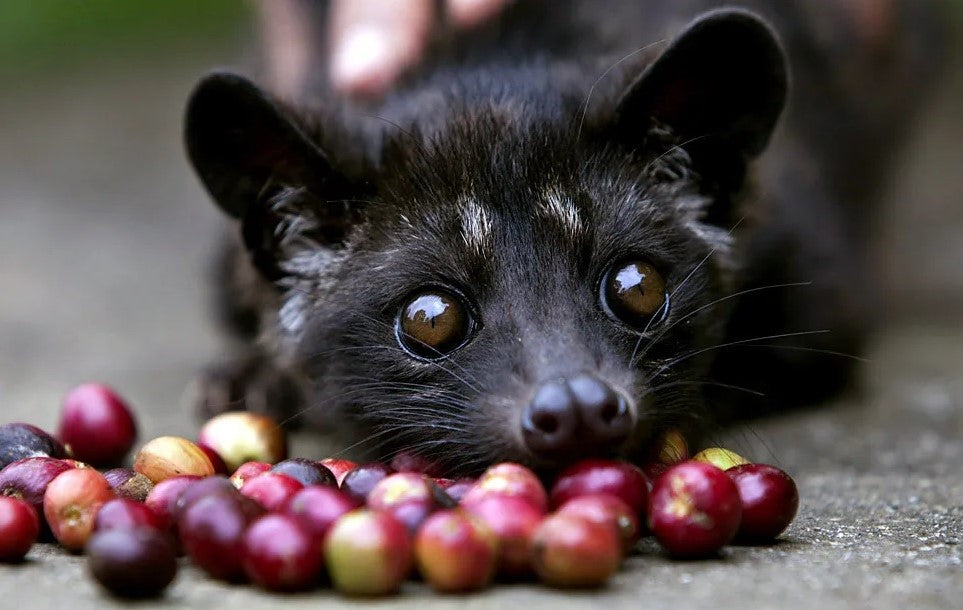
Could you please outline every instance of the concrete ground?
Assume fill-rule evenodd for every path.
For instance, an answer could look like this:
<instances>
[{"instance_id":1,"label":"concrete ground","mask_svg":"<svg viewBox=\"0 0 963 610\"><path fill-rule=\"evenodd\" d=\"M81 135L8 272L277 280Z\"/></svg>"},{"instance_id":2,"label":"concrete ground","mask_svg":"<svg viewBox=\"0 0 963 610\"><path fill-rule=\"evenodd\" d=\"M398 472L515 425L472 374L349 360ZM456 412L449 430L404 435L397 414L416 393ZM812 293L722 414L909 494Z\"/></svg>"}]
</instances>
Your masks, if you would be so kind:
<instances>
[{"instance_id":1,"label":"concrete ground","mask_svg":"<svg viewBox=\"0 0 963 610\"><path fill-rule=\"evenodd\" d=\"M412 582L400 597L359 604L425 608L583 607L848 608L960 608L963 600L963 219L963 112L963 71L958 57L923 123L880 225L880 274L884 282L889 323L878 338L865 366L865 392L817 410L797 413L735 429L722 441L758 461L774 462L795 475L802 499L799 515L781 542L769 548L728 548L720 559L676 563L647 545L603 591L565 594L533 585L504 585L467 597L441 597ZM205 311L204 267L215 244L219 218L190 173L180 148L180 115L184 97L199 72L235 58L236 46L183 48L160 57L116 58L39 80L6 82L0 106L0 419L54 427L62 393L78 382L95 378L115 384L137 408L144 439L161 434L192 434L197 427L182 398L191 373L218 354L217 335ZM117 606L84 573L84 560L40 544L21 566L0 566L0 609L99 608ZM345 602L328 591L294 596L267 595L247 587L225 587L187 567L163 600L137 606L216 608L323 607ZM316 453L312 439L300 438L297 446L304 456Z\"/></svg>"}]
</instances>

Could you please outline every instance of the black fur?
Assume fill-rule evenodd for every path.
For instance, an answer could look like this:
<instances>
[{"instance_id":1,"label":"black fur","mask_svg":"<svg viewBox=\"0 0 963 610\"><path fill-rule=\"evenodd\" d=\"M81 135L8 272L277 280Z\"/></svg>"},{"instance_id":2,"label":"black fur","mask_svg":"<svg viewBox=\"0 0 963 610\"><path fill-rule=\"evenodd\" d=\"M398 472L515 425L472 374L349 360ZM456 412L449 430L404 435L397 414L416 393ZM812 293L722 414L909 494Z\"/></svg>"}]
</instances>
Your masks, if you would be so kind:
<instances>
[{"instance_id":1,"label":"black fur","mask_svg":"<svg viewBox=\"0 0 963 610\"><path fill-rule=\"evenodd\" d=\"M664 429L722 416L706 384L718 345L788 333L831 332L792 338L788 349L754 359L734 351L716 367L716 378L761 387L780 397L818 398L838 389L850 377L850 362L817 351L858 352L864 333L862 305L851 287L859 266L848 253L849 228L805 138L795 138L794 114L786 121L782 158L762 167L764 199L755 198L749 163L765 149L786 100L787 74L783 50L772 30L751 12L729 10L705 14L681 29L682 19L706 2L531 2L515 3L497 23L467 36L439 40L425 66L375 106L349 105L313 88L289 110L240 77L218 72L204 79L189 102L186 133L189 155L210 193L227 213L239 219L244 246L260 274L262 296L249 299L260 311L259 358L301 388L302 400L285 401L307 421L335 430L374 458L410 447L460 471L473 472L496 460L510 459L546 467L524 448L517 422L535 387L544 380L590 371L630 397L638 426L629 440L611 452L641 459L650 440ZM471 341L447 357L431 362L409 356L395 340L395 317L407 298L432 285L463 294L479 326ZM640 332L606 316L598 299L603 276L614 263L637 258L653 263L665 278L670 305L666 319ZM788 289L768 288L793 281L810 284Z\"/></svg>"}]
</instances>

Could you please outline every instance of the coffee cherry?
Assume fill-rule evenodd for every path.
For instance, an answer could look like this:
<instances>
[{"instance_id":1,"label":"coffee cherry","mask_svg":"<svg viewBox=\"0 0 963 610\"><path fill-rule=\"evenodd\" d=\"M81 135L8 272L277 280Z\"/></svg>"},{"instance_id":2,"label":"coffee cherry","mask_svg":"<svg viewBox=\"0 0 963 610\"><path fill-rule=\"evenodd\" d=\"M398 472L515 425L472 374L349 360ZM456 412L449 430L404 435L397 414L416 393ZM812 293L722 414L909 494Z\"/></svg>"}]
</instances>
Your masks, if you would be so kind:
<instances>
[{"instance_id":1,"label":"coffee cherry","mask_svg":"<svg viewBox=\"0 0 963 610\"><path fill-rule=\"evenodd\" d=\"M8 465L0 472L0 495L24 500L33 507L43 520L43 498L49 483L62 473L71 469L69 465L58 459L47 457L34 457L19 460Z\"/></svg>"},{"instance_id":2,"label":"coffee cherry","mask_svg":"<svg viewBox=\"0 0 963 610\"><path fill-rule=\"evenodd\" d=\"M419 570L425 581L436 590L444 592L454 592L481 589L489 583L495 571L497 555L497 537L481 520L461 510L448 509L434 513L422 525L415 540L415 555Z\"/></svg>"},{"instance_id":3,"label":"coffee cherry","mask_svg":"<svg viewBox=\"0 0 963 610\"><path fill-rule=\"evenodd\" d=\"M125 498L116 498L106 501L95 515L93 530L97 532L112 529L131 529L144 527L162 531L166 530L166 524L163 518L161 517L145 504Z\"/></svg>"},{"instance_id":4,"label":"coffee cherry","mask_svg":"<svg viewBox=\"0 0 963 610\"><path fill-rule=\"evenodd\" d=\"M590 459L574 464L561 473L552 488L551 495L552 506L557 508L575 497L594 494L610 494L622 500L638 515L644 515L647 504L648 488L647 480L644 474L638 467L623 461L595 459Z\"/></svg>"},{"instance_id":5,"label":"coffee cherry","mask_svg":"<svg viewBox=\"0 0 963 610\"><path fill-rule=\"evenodd\" d=\"M431 476L437 476L441 474L442 470L439 464L430 459L415 453L407 451L403 451L396 454L392 459L390 463L390 468L396 472L416 473Z\"/></svg>"},{"instance_id":6,"label":"coffee cherry","mask_svg":"<svg viewBox=\"0 0 963 610\"><path fill-rule=\"evenodd\" d=\"M284 474L273 472L266 472L250 479L241 487L240 493L256 501L270 512L276 511L286 504L294 494L304 488L303 484L297 480Z\"/></svg>"},{"instance_id":7,"label":"coffee cherry","mask_svg":"<svg viewBox=\"0 0 963 610\"><path fill-rule=\"evenodd\" d=\"M736 453L727 449L716 447L711 447L698 452L692 459L693 461L709 463L722 470L727 470L735 466L748 463L748 460Z\"/></svg>"},{"instance_id":8,"label":"coffee cherry","mask_svg":"<svg viewBox=\"0 0 963 610\"><path fill-rule=\"evenodd\" d=\"M294 518L303 527L320 543L332 525L342 516L361 506L356 500L334 487L313 485L304 488L293 494L279 511Z\"/></svg>"},{"instance_id":9,"label":"coffee cherry","mask_svg":"<svg viewBox=\"0 0 963 610\"><path fill-rule=\"evenodd\" d=\"M468 506L488 496L495 495L515 497L521 498L543 513L548 509L548 497L544 488L539 480L532 471L518 464L505 462L494 466L486 470L476 482L473 488L467 491L461 501L463 505Z\"/></svg>"},{"instance_id":10,"label":"coffee cherry","mask_svg":"<svg viewBox=\"0 0 963 610\"><path fill-rule=\"evenodd\" d=\"M172 507L172 517L176 522L187 507L195 501L207 496L220 493L236 496L240 493L226 477L217 475L193 480L179 491Z\"/></svg>"},{"instance_id":11,"label":"coffee cherry","mask_svg":"<svg viewBox=\"0 0 963 610\"><path fill-rule=\"evenodd\" d=\"M689 459L689 449L687 441L681 431L677 429L670 429L663 434L659 441L659 451L656 457L657 461L669 465L673 465Z\"/></svg>"},{"instance_id":12,"label":"coffee cherry","mask_svg":"<svg viewBox=\"0 0 963 610\"><path fill-rule=\"evenodd\" d=\"M166 535L152 528L134 528L130 529L110 529L97 532L91 537L86 549L88 568L93 577L110 592L118 596L128 598L144 598L158 596L176 577L177 567L175 552Z\"/></svg>"},{"instance_id":13,"label":"coffee cherry","mask_svg":"<svg viewBox=\"0 0 963 610\"><path fill-rule=\"evenodd\" d=\"M411 472L400 472L389 475L377 482L367 496L367 505L374 509L383 509L409 500L422 499L426 500L431 498L431 491L428 478L422 474Z\"/></svg>"},{"instance_id":14,"label":"coffee cherry","mask_svg":"<svg viewBox=\"0 0 963 610\"><path fill-rule=\"evenodd\" d=\"M763 543L772 541L787 528L797 512L799 500L797 487L791 477L783 471L773 466L761 464L742 464L729 469L725 472L734 482L738 490L743 509L741 522L736 538L742 542Z\"/></svg>"},{"instance_id":15,"label":"coffee cherry","mask_svg":"<svg viewBox=\"0 0 963 610\"><path fill-rule=\"evenodd\" d=\"M150 479L143 475L129 468L114 468L103 473L105 478L118 496L128 498L140 502L144 502L154 485Z\"/></svg>"},{"instance_id":16,"label":"coffee cherry","mask_svg":"<svg viewBox=\"0 0 963 610\"><path fill-rule=\"evenodd\" d=\"M40 520L36 511L30 504L23 500L9 497L0 497L0 562L7 563L19 562L27 554L39 535L40 529Z\"/></svg>"},{"instance_id":17,"label":"coffee cherry","mask_svg":"<svg viewBox=\"0 0 963 610\"><path fill-rule=\"evenodd\" d=\"M531 542L535 531L544 518L544 512L533 506L531 502L521 496L510 496L491 495L479 499L464 507L469 513L478 518L490 528L498 540L498 572L507 576L523 576L531 573Z\"/></svg>"},{"instance_id":18,"label":"coffee cherry","mask_svg":"<svg viewBox=\"0 0 963 610\"><path fill-rule=\"evenodd\" d=\"M324 466L335 476L338 486L340 486L347 473L357 467L357 463L349 460L333 458L327 458L319 461L319 463Z\"/></svg>"},{"instance_id":19,"label":"coffee cherry","mask_svg":"<svg viewBox=\"0 0 963 610\"><path fill-rule=\"evenodd\" d=\"M672 467L654 482L649 511L649 528L665 549L673 556L684 558L704 557L713 554L732 540L738 530L742 509L737 487L726 473L712 465L703 462L687 461Z\"/></svg>"},{"instance_id":20,"label":"coffee cherry","mask_svg":"<svg viewBox=\"0 0 963 610\"><path fill-rule=\"evenodd\" d=\"M268 514L255 521L244 534L242 545L244 571L251 581L269 590L289 591L309 589L317 580L322 566L322 554L316 540L292 517L281 514Z\"/></svg>"},{"instance_id":21,"label":"coffee cherry","mask_svg":"<svg viewBox=\"0 0 963 610\"><path fill-rule=\"evenodd\" d=\"M172 436L163 436L151 440L138 451L134 464L134 470L148 477L155 484L167 478L182 475L194 475L202 477L214 475L214 469L210 460L197 445L184 438Z\"/></svg>"},{"instance_id":22,"label":"coffee cherry","mask_svg":"<svg viewBox=\"0 0 963 610\"><path fill-rule=\"evenodd\" d=\"M93 530L96 515L104 503L116 496L104 477L97 470L87 469L71 469L62 473L50 482L44 496L43 505L45 518L57 541L68 550L77 552L83 549Z\"/></svg>"},{"instance_id":23,"label":"coffee cherry","mask_svg":"<svg viewBox=\"0 0 963 610\"><path fill-rule=\"evenodd\" d=\"M341 517L329 531L324 544L325 561L334 587L343 593L351 595L383 595L397 591L411 570L413 563L413 545L405 526L388 513L366 509L358 509Z\"/></svg>"},{"instance_id":24,"label":"coffee cherry","mask_svg":"<svg viewBox=\"0 0 963 610\"><path fill-rule=\"evenodd\" d=\"M58 436L76 459L98 466L112 466L120 463L133 447L137 437L136 423L129 407L113 389L103 384L89 383L74 388L65 397L61 414Z\"/></svg>"},{"instance_id":25,"label":"coffee cherry","mask_svg":"<svg viewBox=\"0 0 963 610\"><path fill-rule=\"evenodd\" d=\"M8 465L19 460L36 457L65 458L66 454L65 449L61 443L46 432L35 426L24 423L9 423L0 426L0 470Z\"/></svg>"},{"instance_id":26,"label":"coffee cherry","mask_svg":"<svg viewBox=\"0 0 963 610\"><path fill-rule=\"evenodd\" d=\"M685 460L689 459L689 449L686 439L680 430L670 429L662 434L654 446L654 450L641 468L647 477L649 490L651 490L651 482L663 473L670 467Z\"/></svg>"},{"instance_id":27,"label":"coffee cherry","mask_svg":"<svg viewBox=\"0 0 963 610\"><path fill-rule=\"evenodd\" d=\"M379 463L366 463L358 466L344 476L341 485L342 490L362 503L366 503L368 495L378 482L385 478L392 473L391 468Z\"/></svg>"},{"instance_id":28,"label":"coffee cherry","mask_svg":"<svg viewBox=\"0 0 963 610\"><path fill-rule=\"evenodd\" d=\"M546 518L535 531L532 544L533 564L540 580L555 587L597 587L605 583L617 570L621 561L621 543L613 527L573 513L556 513Z\"/></svg>"},{"instance_id":29,"label":"coffee cherry","mask_svg":"<svg viewBox=\"0 0 963 610\"><path fill-rule=\"evenodd\" d=\"M367 505L371 508L378 510L390 510L401 505L415 503L423 505L430 511L435 508L435 502L433 496L433 483L424 475L412 472L400 472L389 475L377 483L367 495Z\"/></svg>"},{"instance_id":30,"label":"coffee cherry","mask_svg":"<svg viewBox=\"0 0 963 610\"><path fill-rule=\"evenodd\" d=\"M209 447L218 453L231 471L237 470L244 462L259 461L273 464L287 458L287 438L285 433L271 417L243 411L235 411L218 415L204 424L198 437L198 442Z\"/></svg>"},{"instance_id":31,"label":"coffee cherry","mask_svg":"<svg viewBox=\"0 0 963 610\"><path fill-rule=\"evenodd\" d=\"M322 485L337 486L336 480L332 472L324 466L317 462L303 458L289 458L274 465L271 469L274 472L284 474L297 480L305 486L312 485Z\"/></svg>"},{"instance_id":32,"label":"coffee cherry","mask_svg":"<svg viewBox=\"0 0 963 610\"><path fill-rule=\"evenodd\" d=\"M561 506L557 512L561 514L575 514L594 522L611 527L615 530L622 544L622 550L626 553L632 550L639 539L641 534L639 521L636 515L628 505L617 497L607 494L593 494L574 498Z\"/></svg>"},{"instance_id":33,"label":"coffee cherry","mask_svg":"<svg viewBox=\"0 0 963 610\"><path fill-rule=\"evenodd\" d=\"M160 519L164 525L164 529L173 530L176 525L177 502L182 492L201 478L193 475L182 475L168 478L155 485L148 494L145 503Z\"/></svg>"},{"instance_id":34,"label":"coffee cherry","mask_svg":"<svg viewBox=\"0 0 963 610\"><path fill-rule=\"evenodd\" d=\"M249 461L238 467L230 476L230 480L235 487L240 489L247 480L270 470L272 466L266 462Z\"/></svg>"},{"instance_id":35,"label":"coffee cherry","mask_svg":"<svg viewBox=\"0 0 963 610\"><path fill-rule=\"evenodd\" d=\"M228 581L241 579L244 575L242 545L242 538L249 524L262 515L264 511L257 503L239 494L215 493L200 498L189 504L181 514L177 522L177 528L182 547L193 563L214 578Z\"/></svg>"},{"instance_id":36,"label":"coffee cherry","mask_svg":"<svg viewBox=\"0 0 963 610\"><path fill-rule=\"evenodd\" d=\"M197 442L197 445L208 458L211 462L215 474L220 475L229 475L230 471L223 459L215 450L208 446Z\"/></svg>"}]
</instances>

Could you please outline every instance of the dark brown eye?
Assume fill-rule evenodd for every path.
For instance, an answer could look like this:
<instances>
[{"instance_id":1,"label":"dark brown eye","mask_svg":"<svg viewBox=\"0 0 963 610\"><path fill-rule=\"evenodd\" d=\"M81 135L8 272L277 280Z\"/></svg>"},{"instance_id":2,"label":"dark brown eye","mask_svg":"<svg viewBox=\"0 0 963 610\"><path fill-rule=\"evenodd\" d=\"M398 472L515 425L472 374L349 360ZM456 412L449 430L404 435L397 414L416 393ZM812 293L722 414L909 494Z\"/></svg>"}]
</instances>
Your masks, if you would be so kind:
<instances>
[{"instance_id":1,"label":"dark brown eye","mask_svg":"<svg viewBox=\"0 0 963 610\"><path fill-rule=\"evenodd\" d=\"M472 319L467 308L459 297L442 290L434 289L416 295L406 302L400 310L397 323L397 337L402 346L411 353L424 358L432 359L441 357L453 351L465 343L472 329Z\"/></svg>"},{"instance_id":2,"label":"dark brown eye","mask_svg":"<svg viewBox=\"0 0 963 610\"><path fill-rule=\"evenodd\" d=\"M662 319L667 312L668 298L663 278L653 266L643 261L628 261L613 266L603 279L602 296L603 307L623 322L640 330L646 330Z\"/></svg>"}]
</instances>

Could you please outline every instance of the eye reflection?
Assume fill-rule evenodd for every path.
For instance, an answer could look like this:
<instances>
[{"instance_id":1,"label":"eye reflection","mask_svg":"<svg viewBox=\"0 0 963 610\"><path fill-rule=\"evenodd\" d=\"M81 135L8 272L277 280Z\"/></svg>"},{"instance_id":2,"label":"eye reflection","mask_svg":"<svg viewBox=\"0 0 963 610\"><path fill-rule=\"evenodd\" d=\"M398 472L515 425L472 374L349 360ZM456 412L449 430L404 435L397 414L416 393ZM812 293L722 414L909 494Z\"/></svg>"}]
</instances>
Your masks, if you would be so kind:
<instances>
[{"instance_id":1,"label":"eye reflection","mask_svg":"<svg viewBox=\"0 0 963 610\"><path fill-rule=\"evenodd\" d=\"M667 299L664 280L657 270L651 265L642 261L630 261L614 266L609 272L605 280L602 295L603 304L616 317L627 324L639 328L644 328L650 325L657 317L665 314Z\"/></svg>"},{"instance_id":2,"label":"eye reflection","mask_svg":"<svg viewBox=\"0 0 963 610\"><path fill-rule=\"evenodd\" d=\"M617 273L615 280L617 286L617 290L620 294L635 289L644 293L642 286L646 276L640 269L638 265L633 264L623 268Z\"/></svg>"},{"instance_id":3,"label":"eye reflection","mask_svg":"<svg viewBox=\"0 0 963 610\"><path fill-rule=\"evenodd\" d=\"M451 303L443 296L435 294L417 296L407 307L407 317L411 320L429 324L434 327L436 318L441 317L451 307Z\"/></svg>"},{"instance_id":4,"label":"eye reflection","mask_svg":"<svg viewBox=\"0 0 963 610\"><path fill-rule=\"evenodd\" d=\"M467 338L471 328L471 322L467 309L458 297L440 290L433 290L416 295L401 308L397 325L398 329L398 340L404 348L416 355L426 358L435 358L440 357L461 346Z\"/></svg>"}]
</instances>

